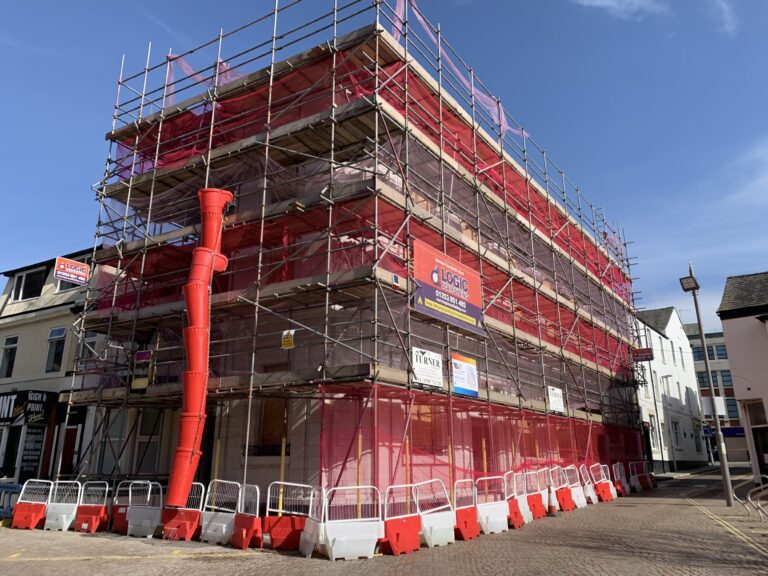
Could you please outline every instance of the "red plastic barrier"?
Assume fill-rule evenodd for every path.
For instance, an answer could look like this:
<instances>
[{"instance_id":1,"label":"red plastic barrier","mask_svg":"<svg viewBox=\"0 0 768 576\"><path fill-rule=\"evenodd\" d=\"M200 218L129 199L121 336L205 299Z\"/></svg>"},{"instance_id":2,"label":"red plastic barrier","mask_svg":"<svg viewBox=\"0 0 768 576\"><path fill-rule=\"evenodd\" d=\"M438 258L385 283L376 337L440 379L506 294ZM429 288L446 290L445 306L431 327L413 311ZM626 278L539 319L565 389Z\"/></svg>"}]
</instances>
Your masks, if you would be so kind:
<instances>
[{"instance_id":1,"label":"red plastic barrier","mask_svg":"<svg viewBox=\"0 0 768 576\"><path fill-rule=\"evenodd\" d=\"M534 519L540 519L546 517L546 510L544 507L541 495L540 493L536 493L527 496L527 498L530 510Z\"/></svg>"},{"instance_id":2,"label":"red plastic barrier","mask_svg":"<svg viewBox=\"0 0 768 576\"><path fill-rule=\"evenodd\" d=\"M46 511L46 504L42 503L21 502L17 502L14 507L12 524L12 528L21 529L30 529L41 528L44 526Z\"/></svg>"},{"instance_id":3,"label":"red plastic barrier","mask_svg":"<svg viewBox=\"0 0 768 576\"><path fill-rule=\"evenodd\" d=\"M466 508L460 508L455 511L456 516L455 537L461 540L470 540L476 538L480 535L480 528L477 516L477 508L473 506Z\"/></svg>"},{"instance_id":4,"label":"red plastic barrier","mask_svg":"<svg viewBox=\"0 0 768 576\"><path fill-rule=\"evenodd\" d=\"M556 497L562 511L571 511L575 509L575 503L573 500L571 489L567 487L564 487L556 490Z\"/></svg>"},{"instance_id":5,"label":"red plastic barrier","mask_svg":"<svg viewBox=\"0 0 768 576\"><path fill-rule=\"evenodd\" d=\"M650 490L652 486L651 483L650 479L644 474L638 474L638 479L643 490Z\"/></svg>"},{"instance_id":6,"label":"red plastic barrier","mask_svg":"<svg viewBox=\"0 0 768 576\"><path fill-rule=\"evenodd\" d=\"M306 517L300 516L269 516L264 518L263 527L263 532L270 535L271 548L275 550L299 550L300 536L306 524Z\"/></svg>"},{"instance_id":7,"label":"red plastic barrier","mask_svg":"<svg viewBox=\"0 0 768 576\"><path fill-rule=\"evenodd\" d=\"M523 528L525 523L519 505L519 503L516 498L510 498L508 501L509 509L508 518L508 522L511 527L515 529Z\"/></svg>"},{"instance_id":8,"label":"red plastic barrier","mask_svg":"<svg viewBox=\"0 0 768 576\"><path fill-rule=\"evenodd\" d=\"M111 530L113 533L126 535L128 530L127 512L128 506L126 505L120 505L118 506L113 506L112 515L112 525Z\"/></svg>"},{"instance_id":9,"label":"red plastic barrier","mask_svg":"<svg viewBox=\"0 0 768 576\"><path fill-rule=\"evenodd\" d=\"M417 515L385 520L384 530L385 534L384 538L379 540L382 552L397 556L401 554L417 551L420 547L421 518Z\"/></svg>"},{"instance_id":10,"label":"red plastic barrier","mask_svg":"<svg viewBox=\"0 0 768 576\"><path fill-rule=\"evenodd\" d=\"M257 548L261 548L263 543L262 518L246 514L236 513L234 520L234 527L230 542L231 546L244 550L250 547Z\"/></svg>"},{"instance_id":11,"label":"red plastic barrier","mask_svg":"<svg viewBox=\"0 0 768 576\"><path fill-rule=\"evenodd\" d=\"M76 532L94 533L100 531L106 530L108 525L109 519L108 511L106 506L98 505L81 505L77 508L74 526Z\"/></svg>"},{"instance_id":12,"label":"red plastic barrier","mask_svg":"<svg viewBox=\"0 0 768 576\"><path fill-rule=\"evenodd\" d=\"M161 521L163 525L163 538L169 540L182 541L188 541L199 538L201 527L200 522L201 514L199 510L181 509L166 509L162 509Z\"/></svg>"},{"instance_id":13,"label":"red plastic barrier","mask_svg":"<svg viewBox=\"0 0 768 576\"><path fill-rule=\"evenodd\" d=\"M653 473L649 473L648 476L652 485L653 488L657 488L657 481L654 474Z\"/></svg>"},{"instance_id":14,"label":"red plastic barrier","mask_svg":"<svg viewBox=\"0 0 768 576\"><path fill-rule=\"evenodd\" d=\"M614 480L614 485L616 492L618 496L623 497L627 496L627 494L623 483L619 480Z\"/></svg>"},{"instance_id":15,"label":"red plastic barrier","mask_svg":"<svg viewBox=\"0 0 768 576\"><path fill-rule=\"evenodd\" d=\"M183 287L190 325L184 331L187 370L183 375L183 410L181 415L179 437L169 481L166 502L168 506L183 507L186 503L201 455L200 449L205 421L209 360L210 326L209 308L210 304L209 289L214 272L224 272L228 263L227 258L220 253L223 213L227 204L233 200L233 194L225 190L206 188L198 192L201 214L201 231L198 246L193 252L188 284ZM186 536L189 529L178 526L174 530L183 530Z\"/></svg>"},{"instance_id":16,"label":"red plastic barrier","mask_svg":"<svg viewBox=\"0 0 768 576\"><path fill-rule=\"evenodd\" d=\"M608 482L601 482L594 485L594 489L599 501L604 502L609 502L613 500L613 497L610 490L610 486Z\"/></svg>"}]
</instances>

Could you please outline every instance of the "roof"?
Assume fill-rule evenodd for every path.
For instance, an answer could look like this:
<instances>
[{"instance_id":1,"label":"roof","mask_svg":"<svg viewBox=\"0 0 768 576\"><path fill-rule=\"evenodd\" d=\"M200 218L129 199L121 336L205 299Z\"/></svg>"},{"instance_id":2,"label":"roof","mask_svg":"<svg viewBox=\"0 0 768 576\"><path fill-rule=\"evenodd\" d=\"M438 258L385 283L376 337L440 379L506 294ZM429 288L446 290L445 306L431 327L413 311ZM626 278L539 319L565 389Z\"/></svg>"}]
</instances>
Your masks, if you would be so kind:
<instances>
[{"instance_id":1,"label":"roof","mask_svg":"<svg viewBox=\"0 0 768 576\"><path fill-rule=\"evenodd\" d=\"M765 314L768 310L768 272L757 273L733 276L727 278L721 302L717 312L718 316L722 319L735 318Z\"/></svg>"},{"instance_id":2,"label":"roof","mask_svg":"<svg viewBox=\"0 0 768 576\"><path fill-rule=\"evenodd\" d=\"M637 316L641 321L666 337L667 335L665 331L671 317L675 311L675 307L667 307L663 308L638 311Z\"/></svg>"},{"instance_id":3,"label":"roof","mask_svg":"<svg viewBox=\"0 0 768 576\"><path fill-rule=\"evenodd\" d=\"M47 260L42 261L1 272L0 273L1 274L7 277L11 277L20 272L27 270L44 267L52 267L55 263L55 257ZM91 254L93 252L93 248L88 248L60 256L72 259Z\"/></svg>"}]
</instances>

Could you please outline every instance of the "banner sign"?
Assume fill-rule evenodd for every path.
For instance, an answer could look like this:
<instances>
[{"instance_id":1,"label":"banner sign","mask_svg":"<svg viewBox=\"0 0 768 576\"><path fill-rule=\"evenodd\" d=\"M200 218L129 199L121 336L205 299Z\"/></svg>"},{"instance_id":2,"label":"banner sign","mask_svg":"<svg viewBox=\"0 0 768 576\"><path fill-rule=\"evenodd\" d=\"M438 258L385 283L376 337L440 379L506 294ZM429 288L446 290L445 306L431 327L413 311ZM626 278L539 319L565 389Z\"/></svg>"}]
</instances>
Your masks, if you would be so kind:
<instances>
[{"instance_id":1,"label":"banner sign","mask_svg":"<svg viewBox=\"0 0 768 576\"><path fill-rule=\"evenodd\" d=\"M652 348L639 348L633 350L632 355L633 360L637 362L650 361L654 360L654 354Z\"/></svg>"},{"instance_id":2,"label":"banner sign","mask_svg":"<svg viewBox=\"0 0 768 576\"><path fill-rule=\"evenodd\" d=\"M565 411L563 392L562 390L553 386L547 386L548 404L549 402L549 410L555 412L564 413Z\"/></svg>"},{"instance_id":3,"label":"banner sign","mask_svg":"<svg viewBox=\"0 0 768 576\"><path fill-rule=\"evenodd\" d=\"M413 382L429 386L439 388L443 388L443 379L442 354L414 347L412 351L413 377Z\"/></svg>"},{"instance_id":4,"label":"banner sign","mask_svg":"<svg viewBox=\"0 0 768 576\"><path fill-rule=\"evenodd\" d=\"M28 391L15 392L0 394L0 424L47 424L51 406L56 401L57 395L50 392Z\"/></svg>"},{"instance_id":5,"label":"banner sign","mask_svg":"<svg viewBox=\"0 0 768 576\"><path fill-rule=\"evenodd\" d=\"M293 329L283 331L281 339L281 349L286 350L290 350L295 348L295 330Z\"/></svg>"},{"instance_id":6,"label":"banner sign","mask_svg":"<svg viewBox=\"0 0 768 576\"><path fill-rule=\"evenodd\" d=\"M479 390L477 364L475 359L469 358L456 353L451 354L453 392L457 394L461 394L474 397L478 397Z\"/></svg>"},{"instance_id":7,"label":"banner sign","mask_svg":"<svg viewBox=\"0 0 768 576\"><path fill-rule=\"evenodd\" d=\"M87 285L90 274L90 266L85 263L57 256L54 269L54 278L58 280L80 285Z\"/></svg>"},{"instance_id":8,"label":"banner sign","mask_svg":"<svg viewBox=\"0 0 768 576\"><path fill-rule=\"evenodd\" d=\"M418 312L425 314L480 335L485 334L482 324L482 287L479 273L449 257L419 240L415 240L413 244L414 276L416 287L414 299L414 309Z\"/></svg>"}]
</instances>

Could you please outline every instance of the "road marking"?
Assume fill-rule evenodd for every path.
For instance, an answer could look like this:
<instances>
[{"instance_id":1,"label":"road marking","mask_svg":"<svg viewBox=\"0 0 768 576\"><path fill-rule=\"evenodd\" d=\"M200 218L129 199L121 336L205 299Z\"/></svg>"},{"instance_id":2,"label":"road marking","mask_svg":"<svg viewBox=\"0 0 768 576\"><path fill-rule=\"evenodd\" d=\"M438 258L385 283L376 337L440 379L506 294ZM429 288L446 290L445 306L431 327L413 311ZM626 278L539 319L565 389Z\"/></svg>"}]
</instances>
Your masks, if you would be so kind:
<instances>
[{"instance_id":1,"label":"road marking","mask_svg":"<svg viewBox=\"0 0 768 576\"><path fill-rule=\"evenodd\" d=\"M0 563L5 562L53 562L67 561L122 560L135 561L138 559L144 559L159 560L168 559L172 560L185 559L226 558L236 559L241 558L247 558L253 555L260 554L263 552L253 551L245 553L238 551L231 553L192 553L182 554L179 550L166 554L144 555L139 556L135 555L105 555L83 556L61 556L39 557L21 557L20 553L14 554L3 559L0 559Z\"/></svg>"},{"instance_id":2,"label":"road marking","mask_svg":"<svg viewBox=\"0 0 768 576\"><path fill-rule=\"evenodd\" d=\"M709 517L717 522L732 534L747 544L768 559L768 549L734 526L725 520L698 503L691 499L687 498L685 500L690 504L697 508Z\"/></svg>"}]
</instances>

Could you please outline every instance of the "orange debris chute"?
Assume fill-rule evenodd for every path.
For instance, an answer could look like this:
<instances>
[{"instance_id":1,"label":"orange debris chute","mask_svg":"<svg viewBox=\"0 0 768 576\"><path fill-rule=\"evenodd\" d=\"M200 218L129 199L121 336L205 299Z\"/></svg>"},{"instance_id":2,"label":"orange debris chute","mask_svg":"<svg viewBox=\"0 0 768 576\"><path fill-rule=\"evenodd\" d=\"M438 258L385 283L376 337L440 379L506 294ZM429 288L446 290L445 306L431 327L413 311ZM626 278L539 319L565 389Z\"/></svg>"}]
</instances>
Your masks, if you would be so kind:
<instances>
[{"instance_id":1,"label":"orange debris chute","mask_svg":"<svg viewBox=\"0 0 768 576\"><path fill-rule=\"evenodd\" d=\"M213 274L227 269L228 259L220 253L223 216L226 205L233 200L233 194L225 190L206 188L198 192L201 208L201 231L198 247L194 250L188 283L183 288L189 322L189 326L184 329L184 339L187 363L187 369L183 375L183 410L180 417L179 437L168 487L166 506L185 507L201 454L200 448L206 416L205 412L209 363L210 323L210 287Z\"/></svg>"}]
</instances>

